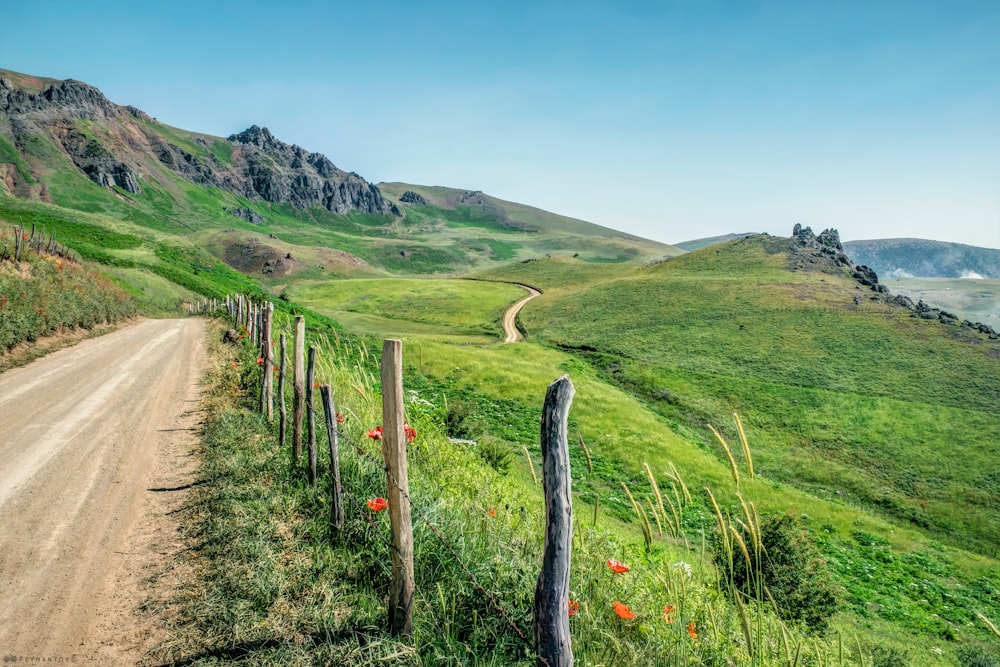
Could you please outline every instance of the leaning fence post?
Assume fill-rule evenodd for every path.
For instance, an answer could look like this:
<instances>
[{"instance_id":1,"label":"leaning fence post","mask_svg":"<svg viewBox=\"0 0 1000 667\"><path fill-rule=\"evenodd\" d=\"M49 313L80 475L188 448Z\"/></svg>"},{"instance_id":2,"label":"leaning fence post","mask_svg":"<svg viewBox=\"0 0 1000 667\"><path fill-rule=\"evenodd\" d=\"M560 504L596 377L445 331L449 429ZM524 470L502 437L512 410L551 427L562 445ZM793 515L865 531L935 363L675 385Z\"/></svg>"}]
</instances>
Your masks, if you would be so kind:
<instances>
[{"instance_id":1,"label":"leaning fence post","mask_svg":"<svg viewBox=\"0 0 1000 667\"><path fill-rule=\"evenodd\" d=\"M324 384L320 386L321 397L324 409L329 449L332 481L330 527L333 534L341 533L344 526L344 513L339 461L339 445L335 406L332 397L331 385Z\"/></svg>"},{"instance_id":2,"label":"leaning fence post","mask_svg":"<svg viewBox=\"0 0 1000 667\"><path fill-rule=\"evenodd\" d=\"M306 376L306 391L305 395L308 436L308 480L311 485L316 484L318 459L315 433L316 429L314 396L315 372L315 364L317 347L313 345L309 349Z\"/></svg>"},{"instance_id":3,"label":"leaning fence post","mask_svg":"<svg viewBox=\"0 0 1000 667\"><path fill-rule=\"evenodd\" d=\"M573 665L573 658L567 608L569 596L570 561L572 542L572 509L567 420L570 406L575 390L568 376L563 375L547 388L542 417L541 437L543 480L546 514L546 525L542 568L536 585L534 605L534 633L539 667L567 667Z\"/></svg>"},{"instance_id":4,"label":"leaning fence post","mask_svg":"<svg viewBox=\"0 0 1000 667\"><path fill-rule=\"evenodd\" d=\"M277 392L279 404L279 448L284 449L287 424L287 411L285 397L285 391L286 361L287 352L286 337L285 333L280 333L280 363L278 375L278 383Z\"/></svg>"},{"instance_id":5,"label":"leaning fence post","mask_svg":"<svg viewBox=\"0 0 1000 667\"><path fill-rule=\"evenodd\" d=\"M387 495L392 533L392 579L389 592L388 619L390 632L396 635L410 635L412 631L412 607L414 592L413 540L409 496L404 419L402 377L402 344L400 340L390 339L384 341L380 371L381 375L383 430L382 453L385 460L387 476Z\"/></svg>"},{"instance_id":6,"label":"leaning fence post","mask_svg":"<svg viewBox=\"0 0 1000 667\"><path fill-rule=\"evenodd\" d=\"M303 316L295 316L295 326L293 384L293 463L297 464L302 452L302 423L304 403L305 370L304 366L305 342L305 322Z\"/></svg>"}]
</instances>

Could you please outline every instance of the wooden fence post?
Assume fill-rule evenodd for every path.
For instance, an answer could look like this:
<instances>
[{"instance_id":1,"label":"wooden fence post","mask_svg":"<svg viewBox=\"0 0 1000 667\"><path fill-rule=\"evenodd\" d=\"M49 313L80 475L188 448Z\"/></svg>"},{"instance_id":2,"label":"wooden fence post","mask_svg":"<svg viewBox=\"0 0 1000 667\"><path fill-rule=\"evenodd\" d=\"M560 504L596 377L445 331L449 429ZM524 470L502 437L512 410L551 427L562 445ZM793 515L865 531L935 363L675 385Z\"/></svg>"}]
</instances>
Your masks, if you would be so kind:
<instances>
[{"instance_id":1,"label":"wooden fence post","mask_svg":"<svg viewBox=\"0 0 1000 667\"><path fill-rule=\"evenodd\" d=\"M534 633L538 665L546 667L568 667L573 665L573 658L567 608L569 596L570 562L572 543L572 509L567 420L570 406L575 390L568 376L563 375L547 388L542 417L541 437L543 480L546 514L546 527L542 568L537 581L534 603Z\"/></svg>"},{"instance_id":2,"label":"wooden fence post","mask_svg":"<svg viewBox=\"0 0 1000 667\"><path fill-rule=\"evenodd\" d=\"M305 322L303 316L295 316L295 327L293 381L293 463L297 464L302 452L302 422L304 406L305 370L304 364L305 346Z\"/></svg>"},{"instance_id":3,"label":"wooden fence post","mask_svg":"<svg viewBox=\"0 0 1000 667\"><path fill-rule=\"evenodd\" d=\"M269 423L273 418L273 372L274 366L272 338L273 304L268 302L263 305L263 319L261 347L263 362L263 376L261 390L260 411L266 414Z\"/></svg>"},{"instance_id":4,"label":"wooden fence post","mask_svg":"<svg viewBox=\"0 0 1000 667\"><path fill-rule=\"evenodd\" d=\"M279 448L283 449L285 442L287 423L287 411L285 397L285 386L287 346L285 333L280 333L280 364L279 368L277 393L279 404Z\"/></svg>"},{"instance_id":5,"label":"wooden fence post","mask_svg":"<svg viewBox=\"0 0 1000 667\"><path fill-rule=\"evenodd\" d=\"M332 481L330 525L332 535L336 535L343 531L344 521L343 495L340 475L338 427L336 420L336 413L330 385L324 384L320 388L325 417L328 439Z\"/></svg>"},{"instance_id":6,"label":"wooden fence post","mask_svg":"<svg viewBox=\"0 0 1000 667\"><path fill-rule=\"evenodd\" d=\"M391 634L408 636L412 634L412 606L414 595L413 539L410 508L404 423L402 376L402 344L400 340L389 339L384 341L381 362L383 433L382 450L387 472L387 495L392 533L392 580L390 586L387 618Z\"/></svg>"},{"instance_id":7,"label":"wooden fence post","mask_svg":"<svg viewBox=\"0 0 1000 667\"><path fill-rule=\"evenodd\" d=\"M310 485L315 485L317 476L318 459L316 441L316 427L314 398L315 372L315 362L317 350L317 346L310 346L308 356L305 393L308 437L308 478Z\"/></svg>"}]
</instances>

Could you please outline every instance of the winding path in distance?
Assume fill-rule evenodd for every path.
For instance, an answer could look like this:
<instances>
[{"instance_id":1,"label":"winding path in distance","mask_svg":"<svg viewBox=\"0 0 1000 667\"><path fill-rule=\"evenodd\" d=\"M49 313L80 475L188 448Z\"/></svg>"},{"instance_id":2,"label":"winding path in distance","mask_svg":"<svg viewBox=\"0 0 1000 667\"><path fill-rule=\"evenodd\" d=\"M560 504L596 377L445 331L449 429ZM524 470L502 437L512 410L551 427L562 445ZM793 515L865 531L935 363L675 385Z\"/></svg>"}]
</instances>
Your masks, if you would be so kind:
<instances>
[{"instance_id":1,"label":"winding path in distance","mask_svg":"<svg viewBox=\"0 0 1000 667\"><path fill-rule=\"evenodd\" d=\"M136 664L162 636L160 624L137 611L148 593L143 582L161 571L182 548L174 513L192 485L201 408L199 382L207 356L205 321L193 318L184 320L143 320L104 336L87 340L0 375L0 635L0 651L5 656L45 662L96 662L100 664Z\"/></svg>"},{"instance_id":2,"label":"winding path in distance","mask_svg":"<svg viewBox=\"0 0 1000 667\"><path fill-rule=\"evenodd\" d=\"M539 296L542 292L530 286L518 283L510 283L518 286L526 290L529 294L512 305L505 311L502 323L503 329L505 334L504 343L512 343L524 340L523 336L516 326L516 317L524 306L531 300Z\"/></svg>"}]
</instances>

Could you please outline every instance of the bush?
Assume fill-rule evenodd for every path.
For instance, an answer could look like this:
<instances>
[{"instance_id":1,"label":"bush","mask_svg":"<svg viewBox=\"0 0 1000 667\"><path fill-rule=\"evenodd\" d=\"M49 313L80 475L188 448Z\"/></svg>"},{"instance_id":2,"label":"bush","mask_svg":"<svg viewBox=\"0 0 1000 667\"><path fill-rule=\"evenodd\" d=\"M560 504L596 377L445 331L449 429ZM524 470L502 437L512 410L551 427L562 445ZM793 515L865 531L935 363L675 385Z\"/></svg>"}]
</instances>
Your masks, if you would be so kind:
<instances>
[{"instance_id":1,"label":"bush","mask_svg":"<svg viewBox=\"0 0 1000 667\"><path fill-rule=\"evenodd\" d=\"M824 560L806 532L791 514L769 516L762 519L759 528L761 553L758 558L754 553L753 540L744 527L739 529L750 552L752 562L748 562L741 549L733 549L732 559L717 547L715 559L732 589L752 599L768 601L768 592L776 605L779 616L786 620L803 622L811 632L821 634L827 631L829 620L838 608L838 597L827 572Z\"/></svg>"},{"instance_id":2,"label":"bush","mask_svg":"<svg viewBox=\"0 0 1000 667\"><path fill-rule=\"evenodd\" d=\"M1000 667L1000 663L995 656L988 652L984 648L977 646L964 646L958 650L957 655L958 660L961 667Z\"/></svg>"},{"instance_id":3,"label":"bush","mask_svg":"<svg viewBox=\"0 0 1000 667\"><path fill-rule=\"evenodd\" d=\"M870 650L872 661L872 667L907 667L910 663L908 653L895 647L876 645L871 645Z\"/></svg>"}]
</instances>

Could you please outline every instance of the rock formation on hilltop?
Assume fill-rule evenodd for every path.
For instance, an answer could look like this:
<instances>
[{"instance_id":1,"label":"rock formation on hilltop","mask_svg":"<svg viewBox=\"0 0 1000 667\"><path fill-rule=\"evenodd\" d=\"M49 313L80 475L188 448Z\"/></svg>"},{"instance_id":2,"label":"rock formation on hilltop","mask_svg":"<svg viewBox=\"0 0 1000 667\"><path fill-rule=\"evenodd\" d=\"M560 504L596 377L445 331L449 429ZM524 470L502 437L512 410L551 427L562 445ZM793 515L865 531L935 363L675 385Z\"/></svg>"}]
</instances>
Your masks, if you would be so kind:
<instances>
[{"instance_id":1,"label":"rock formation on hilltop","mask_svg":"<svg viewBox=\"0 0 1000 667\"><path fill-rule=\"evenodd\" d=\"M811 267L830 272L837 272L846 268L854 280L876 293L870 299L887 304L901 307L910 311L912 316L923 319L939 321L943 324L956 324L965 329L984 334L995 340L1000 339L1000 335L986 324L965 320L961 320L953 314L920 301L916 304L908 297L901 295L892 295L889 289L879 282L878 276L874 270L864 265L857 265L845 254L837 229L827 229L817 236L812 232L811 228L796 224L793 229L790 261L794 271ZM855 305L860 304L862 298L859 296L855 298Z\"/></svg>"},{"instance_id":2,"label":"rock formation on hilltop","mask_svg":"<svg viewBox=\"0 0 1000 667\"><path fill-rule=\"evenodd\" d=\"M37 92L17 85L29 77L0 71L0 136L8 139L27 164L34 164L35 177L44 169L53 169L52 157L38 158L38 142L51 143L95 184L133 195L141 193L144 178L153 178L163 183L169 180L160 175L165 169L195 184L217 187L250 199L302 208L317 206L341 215L353 211L382 215L399 213L395 206L385 199L379 189L356 174L339 170L327 156L278 141L267 129L256 126L223 139L168 129L134 106L121 107L109 101L97 88L76 80L57 81ZM40 180L20 170L0 170L11 191L26 192L25 184ZM256 222L249 209L237 209L233 215ZM227 140L230 146L218 151ZM225 163L218 156L228 154Z\"/></svg>"},{"instance_id":3,"label":"rock formation on hilltop","mask_svg":"<svg viewBox=\"0 0 1000 667\"><path fill-rule=\"evenodd\" d=\"M429 202L420 194L410 190L406 190L400 197L399 201L405 203L416 205L425 205Z\"/></svg>"}]
</instances>

